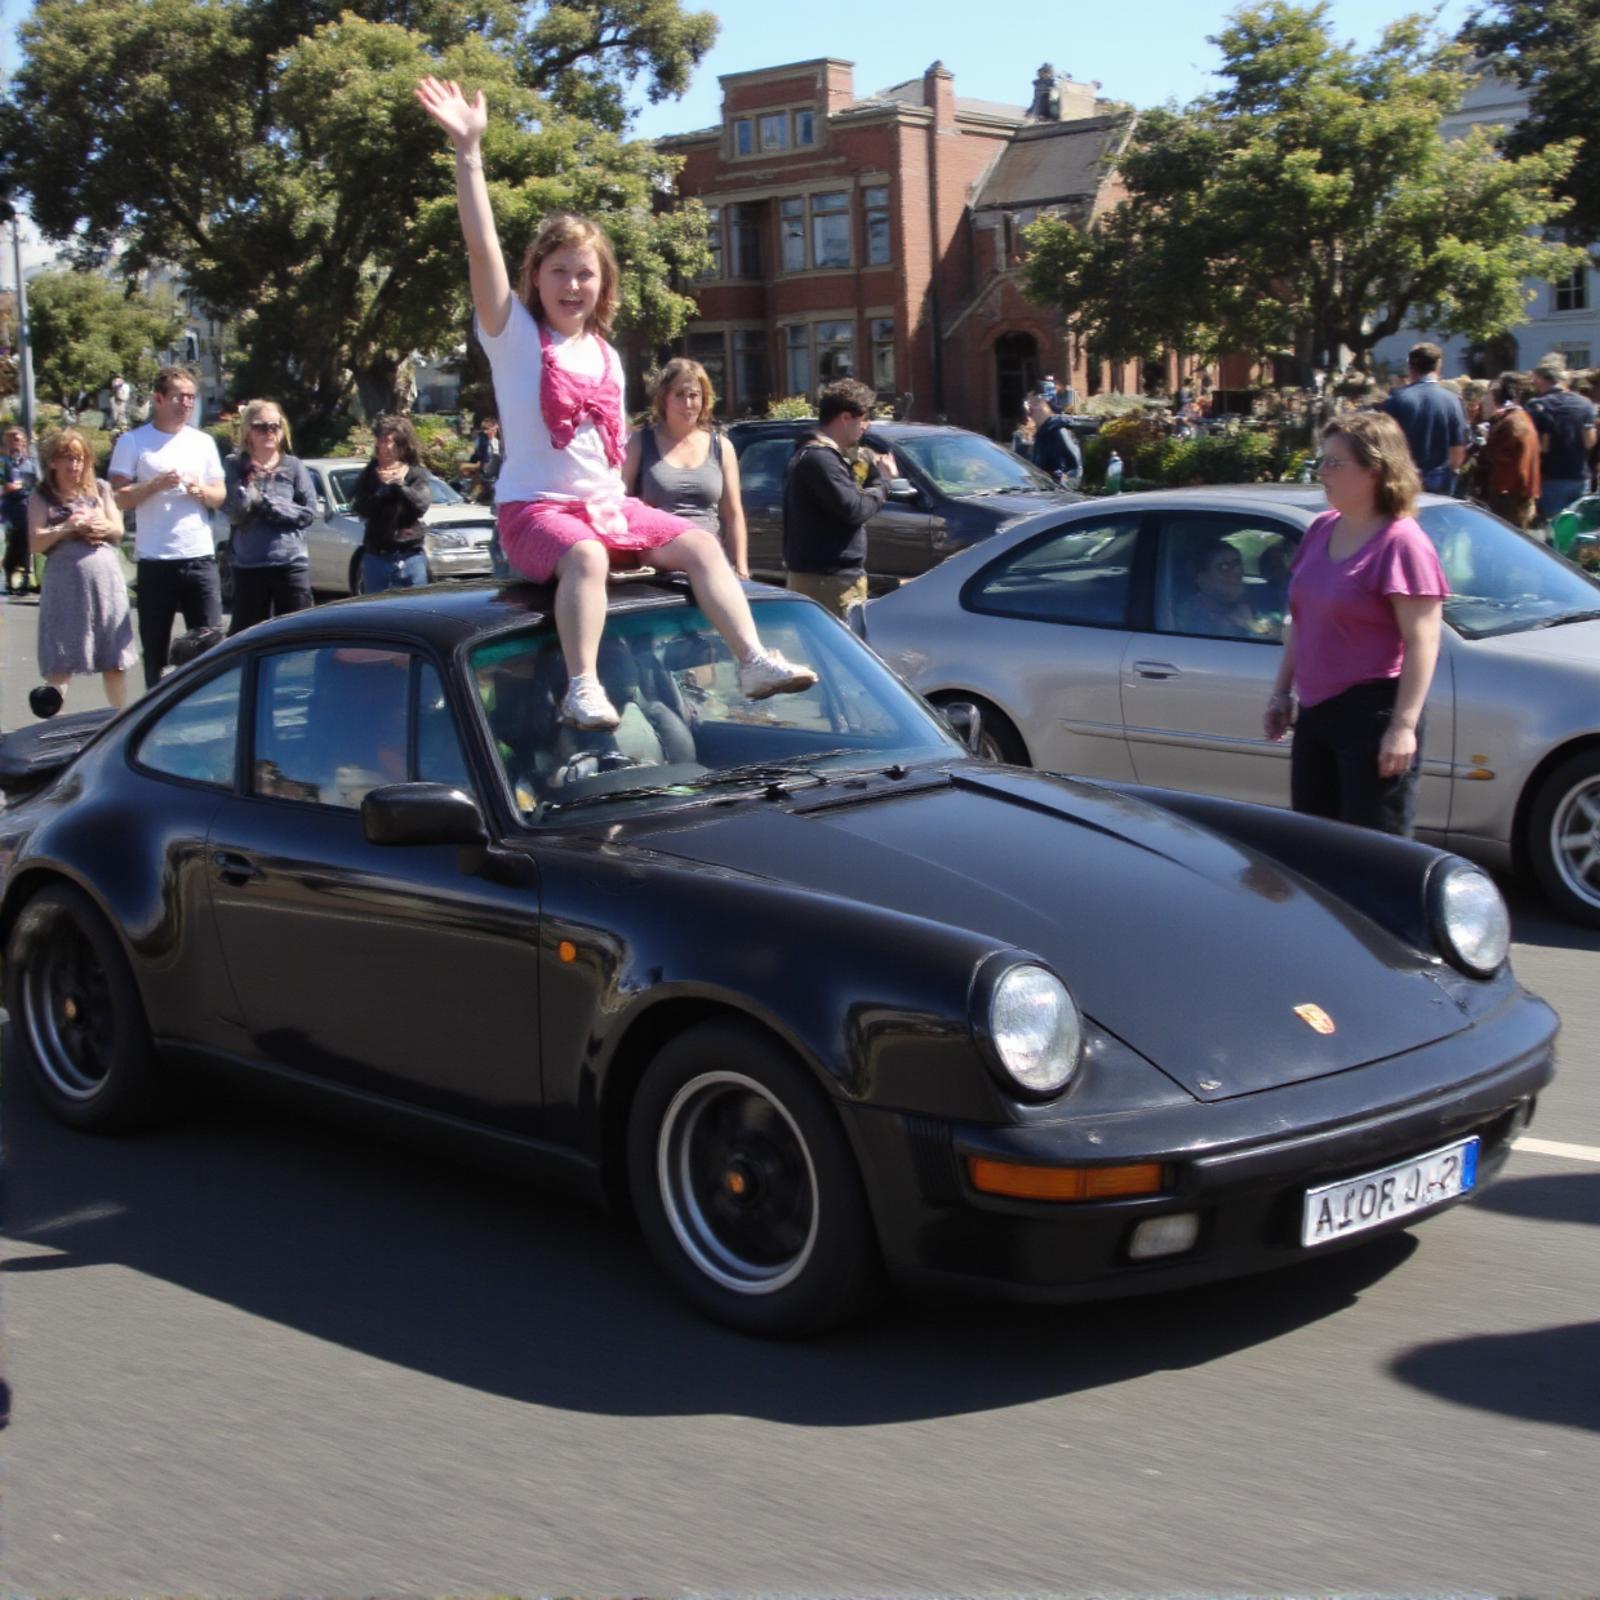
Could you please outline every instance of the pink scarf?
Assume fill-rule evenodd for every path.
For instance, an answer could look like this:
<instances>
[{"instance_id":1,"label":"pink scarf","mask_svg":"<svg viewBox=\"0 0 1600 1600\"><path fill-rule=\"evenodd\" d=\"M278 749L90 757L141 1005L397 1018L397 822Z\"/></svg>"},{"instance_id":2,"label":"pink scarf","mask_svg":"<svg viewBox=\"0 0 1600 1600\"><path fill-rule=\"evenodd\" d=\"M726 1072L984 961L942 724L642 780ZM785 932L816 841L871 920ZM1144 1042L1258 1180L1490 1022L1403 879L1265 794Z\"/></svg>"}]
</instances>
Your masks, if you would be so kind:
<instances>
[{"instance_id":1,"label":"pink scarf","mask_svg":"<svg viewBox=\"0 0 1600 1600\"><path fill-rule=\"evenodd\" d=\"M610 465L619 467L623 458L622 419L623 398L607 360L603 376L594 379L572 371L560 364L546 325L540 320L538 324L541 346L541 412L554 448L564 450L584 423L592 421L600 431Z\"/></svg>"}]
</instances>

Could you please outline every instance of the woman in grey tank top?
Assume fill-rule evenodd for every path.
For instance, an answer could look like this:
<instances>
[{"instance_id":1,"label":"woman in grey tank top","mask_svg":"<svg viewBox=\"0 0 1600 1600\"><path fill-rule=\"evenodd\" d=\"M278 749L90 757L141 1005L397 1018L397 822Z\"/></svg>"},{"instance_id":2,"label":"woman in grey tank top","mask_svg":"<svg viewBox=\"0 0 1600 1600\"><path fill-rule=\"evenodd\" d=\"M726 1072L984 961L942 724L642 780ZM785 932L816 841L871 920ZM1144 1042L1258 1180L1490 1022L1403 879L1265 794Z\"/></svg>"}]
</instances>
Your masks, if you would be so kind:
<instances>
[{"instance_id":1,"label":"woman in grey tank top","mask_svg":"<svg viewBox=\"0 0 1600 1600\"><path fill-rule=\"evenodd\" d=\"M651 425L630 436L623 463L624 492L717 533L738 576L748 578L747 532L741 498L736 454L712 425L714 394L706 370L692 359L676 358L664 366L651 395Z\"/></svg>"}]
</instances>

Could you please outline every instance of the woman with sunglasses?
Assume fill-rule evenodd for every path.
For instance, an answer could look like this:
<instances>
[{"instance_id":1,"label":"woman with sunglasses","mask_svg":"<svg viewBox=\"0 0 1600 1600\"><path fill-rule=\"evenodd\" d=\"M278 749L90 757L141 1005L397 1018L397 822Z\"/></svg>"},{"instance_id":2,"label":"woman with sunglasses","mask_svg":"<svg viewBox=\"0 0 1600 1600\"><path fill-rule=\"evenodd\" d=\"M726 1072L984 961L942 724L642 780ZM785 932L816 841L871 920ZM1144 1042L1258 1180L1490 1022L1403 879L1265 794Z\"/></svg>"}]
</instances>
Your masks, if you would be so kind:
<instances>
[{"instance_id":1,"label":"woman with sunglasses","mask_svg":"<svg viewBox=\"0 0 1600 1600\"><path fill-rule=\"evenodd\" d=\"M276 615L288 614L311 606L308 553L303 532L316 517L316 495L302 461L288 453L290 442L287 425L276 403L259 399L248 402L241 413L242 440L239 449L223 463L227 489L223 508L233 528L230 545L234 595L230 635Z\"/></svg>"},{"instance_id":2,"label":"woman with sunglasses","mask_svg":"<svg viewBox=\"0 0 1600 1600\"><path fill-rule=\"evenodd\" d=\"M1404 434L1390 415L1356 411L1326 426L1318 472L1330 507L1310 525L1294 559L1282 658L1263 724L1268 739L1281 739L1292 721L1291 798L1295 810L1409 837L1413 828L1424 707L1437 663L1446 580L1435 549L1413 515L1421 485Z\"/></svg>"},{"instance_id":3,"label":"woman with sunglasses","mask_svg":"<svg viewBox=\"0 0 1600 1600\"><path fill-rule=\"evenodd\" d=\"M108 703L119 709L126 703L126 673L138 660L131 609L118 548L124 523L110 484L96 478L92 453L85 437L75 429L65 429L45 442L42 475L28 506L29 545L33 553L44 556L46 577L38 612L37 643L40 673L47 683L63 691L73 676L99 672Z\"/></svg>"}]
</instances>

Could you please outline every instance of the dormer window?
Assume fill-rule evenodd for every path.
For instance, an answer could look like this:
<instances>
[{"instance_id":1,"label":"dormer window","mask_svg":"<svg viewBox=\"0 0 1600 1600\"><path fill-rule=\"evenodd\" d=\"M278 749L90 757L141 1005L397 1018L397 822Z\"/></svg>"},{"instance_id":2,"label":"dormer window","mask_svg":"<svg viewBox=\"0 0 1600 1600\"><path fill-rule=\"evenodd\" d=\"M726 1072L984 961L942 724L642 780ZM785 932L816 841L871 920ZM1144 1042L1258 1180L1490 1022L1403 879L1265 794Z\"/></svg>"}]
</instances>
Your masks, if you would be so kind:
<instances>
[{"instance_id":1,"label":"dormer window","mask_svg":"<svg viewBox=\"0 0 1600 1600\"><path fill-rule=\"evenodd\" d=\"M789 117L787 111L764 115L760 119L760 144L763 152L781 152L789 149Z\"/></svg>"},{"instance_id":2,"label":"dormer window","mask_svg":"<svg viewBox=\"0 0 1600 1600\"><path fill-rule=\"evenodd\" d=\"M755 153L754 136L754 126L751 119L737 119L733 124L733 147L735 156L748 156Z\"/></svg>"},{"instance_id":3,"label":"dormer window","mask_svg":"<svg viewBox=\"0 0 1600 1600\"><path fill-rule=\"evenodd\" d=\"M794 142L797 147L810 147L815 143L814 113L808 109L794 111Z\"/></svg>"}]
</instances>

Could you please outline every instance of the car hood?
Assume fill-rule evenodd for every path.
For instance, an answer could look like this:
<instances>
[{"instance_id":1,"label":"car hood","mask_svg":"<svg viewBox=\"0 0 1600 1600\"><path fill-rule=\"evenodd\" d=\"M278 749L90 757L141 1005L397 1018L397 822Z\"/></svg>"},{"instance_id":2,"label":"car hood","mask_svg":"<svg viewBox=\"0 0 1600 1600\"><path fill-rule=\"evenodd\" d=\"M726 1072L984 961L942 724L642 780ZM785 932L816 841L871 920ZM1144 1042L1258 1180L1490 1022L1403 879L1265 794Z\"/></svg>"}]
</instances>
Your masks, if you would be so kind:
<instances>
[{"instance_id":1,"label":"car hood","mask_svg":"<svg viewBox=\"0 0 1600 1600\"><path fill-rule=\"evenodd\" d=\"M424 518L426 525L431 528L447 527L461 531L472 529L482 529L487 537L494 527L494 514L488 507L469 504L456 505L435 505L430 507Z\"/></svg>"},{"instance_id":2,"label":"car hood","mask_svg":"<svg viewBox=\"0 0 1600 1600\"><path fill-rule=\"evenodd\" d=\"M1556 661L1569 666L1593 669L1600 660L1600 620L1588 620L1544 628L1529 629L1473 640L1457 641L1458 647L1469 651L1473 656L1504 660Z\"/></svg>"},{"instance_id":3,"label":"car hood","mask_svg":"<svg viewBox=\"0 0 1600 1600\"><path fill-rule=\"evenodd\" d=\"M658 852L980 932L1041 957L1069 984L1083 1011L1202 1100L1218 1100L1341 1071L1429 1043L1464 1027L1466 1018L1429 962L1322 889L1225 838L1144 801L1074 781L1001 769L962 768L943 783L918 773L852 800L844 789L803 790L789 802L674 814L633 839ZM1334 1025L1329 1034L1317 1030L1295 1007L1317 1007Z\"/></svg>"},{"instance_id":4,"label":"car hood","mask_svg":"<svg viewBox=\"0 0 1600 1600\"><path fill-rule=\"evenodd\" d=\"M986 495L952 498L973 516L992 517L996 525L1046 512L1056 506L1078 503L1085 497L1070 491L1055 493L1008 492Z\"/></svg>"}]
</instances>

